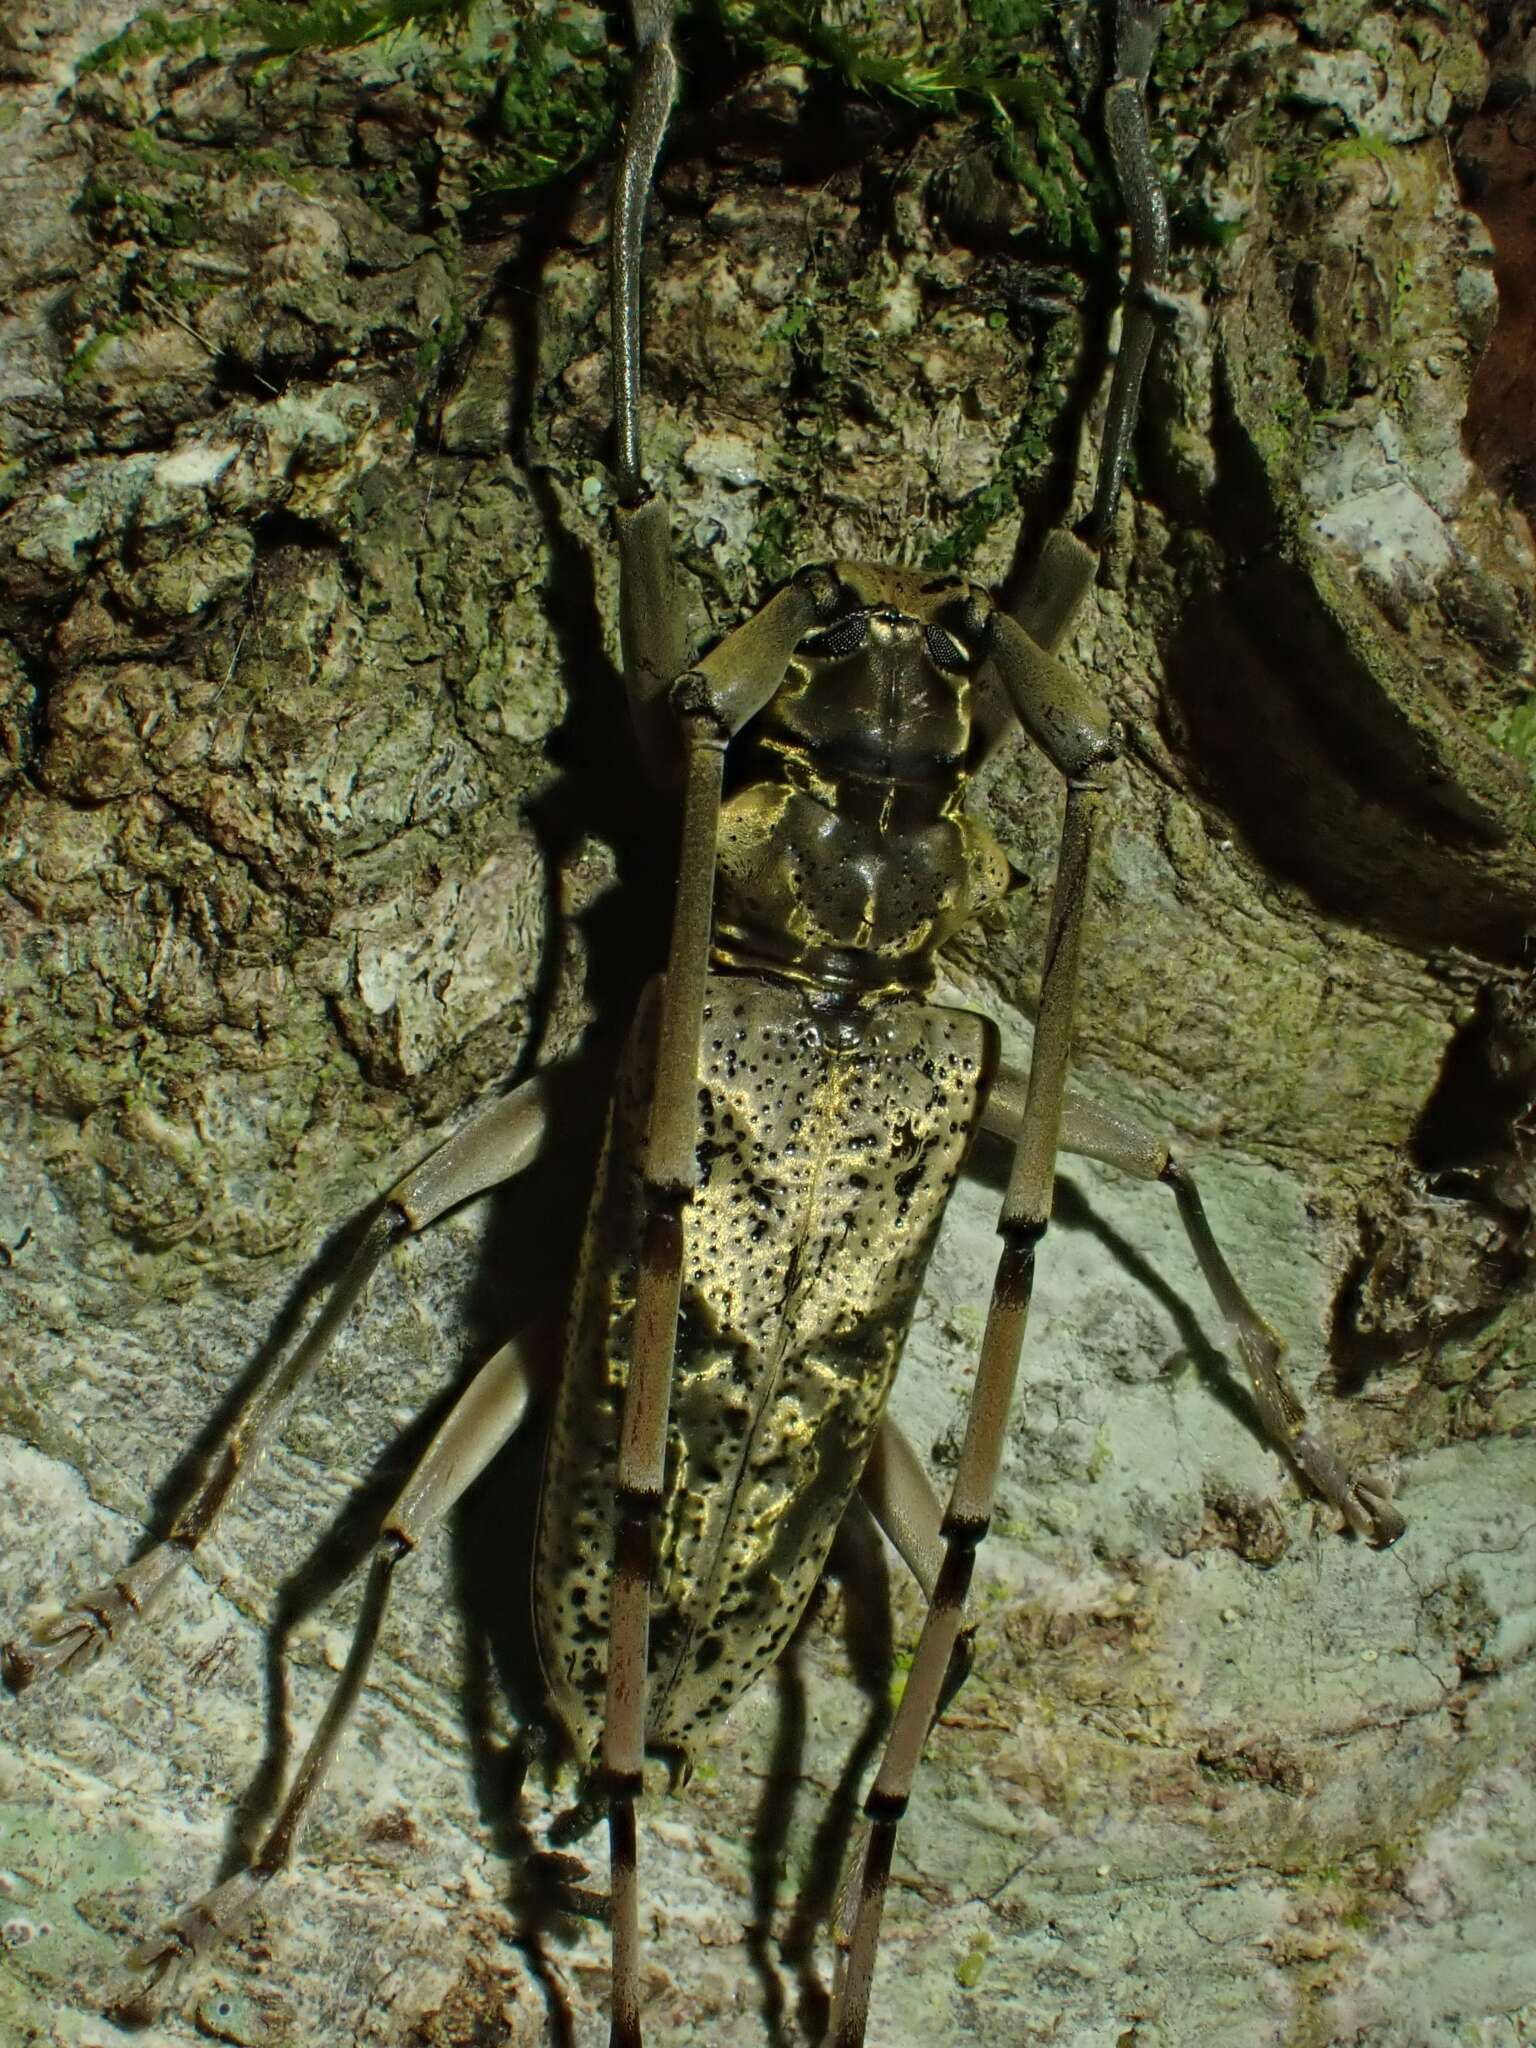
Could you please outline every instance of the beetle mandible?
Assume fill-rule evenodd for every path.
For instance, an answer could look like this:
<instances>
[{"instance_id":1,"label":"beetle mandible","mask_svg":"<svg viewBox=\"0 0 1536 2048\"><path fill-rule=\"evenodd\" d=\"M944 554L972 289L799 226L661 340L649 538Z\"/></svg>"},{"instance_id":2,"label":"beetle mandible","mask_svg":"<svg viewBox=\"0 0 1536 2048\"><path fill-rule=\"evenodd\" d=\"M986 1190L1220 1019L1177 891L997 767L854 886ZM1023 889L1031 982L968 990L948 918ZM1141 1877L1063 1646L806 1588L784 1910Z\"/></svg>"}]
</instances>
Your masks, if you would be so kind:
<instances>
[{"instance_id":1,"label":"beetle mandible","mask_svg":"<svg viewBox=\"0 0 1536 2048\"><path fill-rule=\"evenodd\" d=\"M885 1878L918 1756L956 1665L973 1557L985 1530L1058 1144L1170 1184L1268 1425L1310 1483L1369 1541L1389 1543L1401 1526L1382 1492L1345 1472L1304 1421L1265 1323L1248 1305L1205 1225L1193 1184L1161 1145L1064 1093L1089 861L1111 742L1090 694L1056 655L1086 595L1114 518L1164 281L1166 226L1146 140L1144 97L1156 12L1134 0L1117 5L1105 123L1133 230L1132 279L1093 506L1078 530L1052 533L1028 582L1004 604L962 578L840 562L806 570L691 667L671 583L669 512L645 484L640 433L640 229L673 94L669 6L635 5L639 60L613 228L617 488L626 676L641 746L659 783L682 790L683 852L671 954L627 1051L550 1448L537 1564L545 1672L555 1709L608 1817L614 1877L614 2043L642 2040L635 1802L648 1749L683 1756L771 1661L796 1625L856 1488L912 1568L931 1605L846 1888L832 2040L846 2048L863 2041ZM147 1607L206 1535L385 1250L471 1195L520 1171L575 1110L552 1078L525 1083L393 1188L350 1273L303 1344L259 1389L168 1539L9 1659L15 1682L87 1661ZM1020 724L1066 780L1066 816L1034 1057L1027 1079L1004 1066L983 1021L926 1001L937 947L1007 887L1006 862L962 807L971 779L1005 732ZM393 1568L522 1422L532 1389L516 1339L479 1374L388 1517L349 1665L281 1815L254 1859L139 1952L153 1976L215 1946L290 1857L376 1643ZM980 1128L1013 1145L1000 1264L965 1442L947 1505L884 1407L948 1188Z\"/></svg>"}]
</instances>

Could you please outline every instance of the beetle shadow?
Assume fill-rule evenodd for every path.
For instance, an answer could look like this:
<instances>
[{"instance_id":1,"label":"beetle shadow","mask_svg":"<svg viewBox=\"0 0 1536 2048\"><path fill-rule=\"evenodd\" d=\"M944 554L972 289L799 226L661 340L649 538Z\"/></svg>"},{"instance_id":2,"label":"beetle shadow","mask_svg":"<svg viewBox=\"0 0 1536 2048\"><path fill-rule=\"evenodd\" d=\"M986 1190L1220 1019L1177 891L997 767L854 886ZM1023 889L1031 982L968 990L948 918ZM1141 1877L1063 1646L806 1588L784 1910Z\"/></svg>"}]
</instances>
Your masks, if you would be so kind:
<instances>
[{"instance_id":1,"label":"beetle shadow","mask_svg":"<svg viewBox=\"0 0 1536 2048\"><path fill-rule=\"evenodd\" d=\"M521 1285L527 1304L537 1303L543 1388L527 1424L504 1446L457 1507L452 1534L456 1602L465 1620L465 1659L459 1694L479 1817L506 1874L505 1904L515 1927L513 1939L545 2003L551 2048L575 2048L575 2018L549 1950L569 1939L575 1920L605 1917L606 1899L585 1887L585 1863L549 1847L532 1821L525 1789L535 1775L550 1784L555 1766L565 1762L564 1739L549 1713L538 1648L532 1594L533 1563L548 1421L561 1362L565 1314L574 1283L601 1133L591 1133L541 1170L495 1192L469 1310L486 1349L504 1342L510 1298ZM593 1086L607 1098L609 1075L597 1074Z\"/></svg>"},{"instance_id":2,"label":"beetle shadow","mask_svg":"<svg viewBox=\"0 0 1536 2048\"><path fill-rule=\"evenodd\" d=\"M547 566L540 599L566 701L565 714L543 747L553 777L523 804L523 816L538 845L547 891L545 928L551 935L529 1003L531 1024L527 1061L535 1065L559 1006L558 984L568 940L580 934L584 998L600 1020L632 1016L642 982L662 965L669 928L677 812L639 769L624 677L604 651L607 636L590 536L572 528L535 435L547 304L543 277L565 234L580 182L572 178L527 222L517 257L501 276L496 303L509 319L513 340L509 440L513 462L538 516ZM573 918L560 898L570 864L593 839L612 849L616 883Z\"/></svg>"},{"instance_id":3,"label":"beetle shadow","mask_svg":"<svg viewBox=\"0 0 1536 2048\"><path fill-rule=\"evenodd\" d=\"M213 1465L216 1452L230 1432L242 1408L282 1358L295 1350L316 1309L336 1288L382 1205L375 1200L332 1231L290 1286L261 1345L245 1370L229 1387L150 1495L143 1540L131 1555L135 1562L166 1538L177 1516L189 1503Z\"/></svg>"},{"instance_id":4,"label":"beetle shadow","mask_svg":"<svg viewBox=\"0 0 1536 2048\"><path fill-rule=\"evenodd\" d=\"M404 1429L393 1432L319 1534L307 1533L303 1558L276 1586L264 1641L262 1754L242 1793L230 1807L216 1883L248 1866L277 1813L301 1749L294 1723L291 1667L294 1633L359 1573L374 1550L385 1518L442 1422L485 1358L513 1332L537 1333L529 1351L541 1381L558 1369L558 1323L566 1270L573 1268L596 1134L583 1138L492 1194L465 1317L468 1332L462 1368ZM478 1805L512 1874L517 1940L548 2008L550 2042L572 2048L574 2033L569 2005L544 1953L543 1934L559 1915L528 1903L561 1897L548 1881L552 1865L522 1817L521 1781L542 1747L542 1700L528 1591L543 1436L536 1409L450 1516L454 1568L467 1635L461 1697ZM373 1203L332 1236L287 1293L266 1342L153 1495L150 1531L137 1555L164 1537L216 1461L220 1445L256 1387L295 1346L341 1278L380 1207ZM113 2008L125 2025L142 2024L151 2014L136 1990ZM502 1735L494 1703L508 1699L519 1733L510 1743Z\"/></svg>"},{"instance_id":5,"label":"beetle shadow","mask_svg":"<svg viewBox=\"0 0 1536 2048\"><path fill-rule=\"evenodd\" d=\"M1058 1172L1054 1184L1051 1227L1086 1234L1096 1240L1134 1286L1154 1299L1175 1326L1180 1346L1163 1377L1171 1378L1187 1366L1192 1368L1209 1394L1270 1452L1277 1448L1266 1432L1255 1400L1236 1375L1228 1355L1209 1339L1189 1302L1163 1275L1155 1264L1098 1213L1087 1195L1070 1176ZM966 1168L967 1174L1001 1195L1008 1185L1012 1150L1001 1140L985 1132L974 1148Z\"/></svg>"},{"instance_id":6,"label":"beetle shadow","mask_svg":"<svg viewBox=\"0 0 1536 2048\"><path fill-rule=\"evenodd\" d=\"M372 1552L384 1517L463 1385L448 1388L387 1442L318 1536L309 1536L303 1561L275 1585L270 1622L264 1627L263 1744L261 1757L239 1797L230 1804L215 1884L224 1882L251 1864L291 1779L295 1748L289 1668L294 1631L332 1598ZM166 1538L208 1474L217 1469L220 1451L245 1404L284 1357L290 1355L345 1273L380 1208L375 1202L333 1233L288 1290L264 1343L152 1493L145 1537L132 1554L137 1560ZM136 2031L152 2022L157 2008L145 1985L124 1977L115 1987L107 2009L120 2024Z\"/></svg>"},{"instance_id":7,"label":"beetle shadow","mask_svg":"<svg viewBox=\"0 0 1536 2048\"><path fill-rule=\"evenodd\" d=\"M815 1965L816 1939L831 1923L859 1812L859 1789L890 1728L895 1646L888 1549L861 1499L855 1498L838 1530L820 1583L775 1669L778 1709L771 1751L754 1820L750 1851L752 1918L746 1930L749 1961L759 1981L765 2030L772 2048L788 2048L824 2038L830 2015L830 1996ZM864 1702L862 1718L812 1835L774 1961L772 1935L796 1809L806 1786L807 1697L803 1665L827 1601L829 1581L841 1590L840 1632L847 1671ZM791 2030L784 1974L795 1979L797 2032Z\"/></svg>"},{"instance_id":8,"label":"beetle shadow","mask_svg":"<svg viewBox=\"0 0 1536 2048\"><path fill-rule=\"evenodd\" d=\"M290 1771L294 1744L290 1725L289 1646L295 1628L324 1605L363 1562L372 1548L384 1516L460 1389L448 1389L382 1447L372 1465L319 1536L310 1538L305 1558L274 1589L271 1619L265 1630L263 1754L242 1795L231 1805L217 1881L222 1882L249 1864L276 1811ZM202 1484L217 1468L221 1451L247 1403L285 1357L290 1356L343 1277L383 1205L374 1201L333 1232L290 1287L263 1344L153 1491L143 1540L131 1555L135 1562L168 1538L178 1516L190 1506Z\"/></svg>"}]
</instances>

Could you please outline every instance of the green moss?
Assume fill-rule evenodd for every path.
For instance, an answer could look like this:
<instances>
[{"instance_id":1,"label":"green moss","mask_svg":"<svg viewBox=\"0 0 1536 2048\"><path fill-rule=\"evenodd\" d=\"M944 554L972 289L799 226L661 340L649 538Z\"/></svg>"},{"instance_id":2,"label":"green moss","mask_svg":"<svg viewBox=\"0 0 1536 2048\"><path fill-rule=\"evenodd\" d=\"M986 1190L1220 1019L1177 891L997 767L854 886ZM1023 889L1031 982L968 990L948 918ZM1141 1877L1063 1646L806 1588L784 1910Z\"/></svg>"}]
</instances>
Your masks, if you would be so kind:
<instances>
[{"instance_id":1,"label":"green moss","mask_svg":"<svg viewBox=\"0 0 1536 2048\"><path fill-rule=\"evenodd\" d=\"M281 0L235 0L235 4L204 16L174 19L158 9L147 9L129 25L85 55L80 64L81 73L118 70L149 56L197 51L217 56L230 44L253 44L273 54L291 55L301 50L349 48L409 29L441 34L456 32L466 23L474 0L309 0L307 5L287 5Z\"/></svg>"},{"instance_id":2,"label":"green moss","mask_svg":"<svg viewBox=\"0 0 1536 2048\"><path fill-rule=\"evenodd\" d=\"M1497 744L1536 775L1536 694L1528 696L1510 710L1500 722L1493 735Z\"/></svg>"},{"instance_id":3,"label":"green moss","mask_svg":"<svg viewBox=\"0 0 1536 2048\"><path fill-rule=\"evenodd\" d=\"M1246 0L1173 0L1164 10L1163 26L1152 74L1157 85L1166 90L1177 88L1202 71L1214 51L1235 26L1247 19L1252 11Z\"/></svg>"},{"instance_id":4,"label":"green moss","mask_svg":"<svg viewBox=\"0 0 1536 2048\"><path fill-rule=\"evenodd\" d=\"M1246 423L1252 445L1272 479L1294 474L1307 452L1314 427L1314 415L1301 381L1305 373L1305 361L1297 359L1298 381L1287 391L1275 393L1262 411L1255 411Z\"/></svg>"},{"instance_id":5,"label":"green moss","mask_svg":"<svg viewBox=\"0 0 1536 2048\"><path fill-rule=\"evenodd\" d=\"M531 187L578 164L601 149L616 123L625 70L617 49L576 22L557 18L528 24L519 36L516 51L499 62L491 92L498 151L480 168L479 181L483 189L517 189Z\"/></svg>"},{"instance_id":6,"label":"green moss","mask_svg":"<svg viewBox=\"0 0 1536 2048\"><path fill-rule=\"evenodd\" d=\"M263 177L276 179L304 197L315 197L320 190L318 182L307 170L279 151L268 148L238 148L232 152L235 163L245 172Z\"/></svg>"},{"instance_id":7,"label":"green moss","mask_svg":"<svg viewBox=\"0 0 1536 2048\"><path fill-rule=\"evenodd\" d=\"M984 1933L978 1933L972 1939L965 1953L956 1965L955 1980L962 1989L972 1989L979 1981L983 1973L991 1946L990 1938Z\"/></svg>"},{"instance_id":8,"label":"green moss","mask_svg":"<svg viewBox=\"0 0 1536 2048\"><path fill-rule=\"evenodd\" d=\"M1249 219L1245 214L1230 216L1216 214L1202 197L1198 197L1176 209L1173 215L1173 227L1178 240L1222 251L1231 246L1244 231Z\"/></svg>"},{"instance_id":9,"label":"green moss","mask_svg":"<svg viewBox=\"0 0 1536 2048\"><path fill-rule=\"evenodd\" d=\"M305 52L341 52L388 40L414 38L421 48L412 55L446 86L485 105L493 146L479 180L488 189L527 189L569 169L605 145L614 124L624 76L619 47L585 21L554 15L529 19L524 5L489 8L472 0L309 0L294 6L278 0L234 0L232 5L192 19L175 18L150 8L82 59L81 73L119 71L157 56L199 53L227 59L236 53L267 60L253 74L259 90L288 59Z\"/></svg>"},{"instance_id":10,"label":"green moss","mask_svg":"<svg viewBox=\"0 0 1536 2048\"><path fill-rule=\"evenodd\" d=\"M456 34L467 25L474 0L309 0L309 4L295 7L278 0L248 0L234 11L245 16L250 27L270 52L285 54L312 49L345 49L409 30L429 35Z\"/></svg>"},{"instance_id":11,"label":"green moss","mask_svg":"<svg viewBox=\"0 0 1536 2048\"><path fill-rule=\"evenodd\" d=\"M446 358L450 357L464 337L466 325L462 308L454 302L442 317L436 329L419 344L414 359L416 381L400 412L401 423L408 429L413 428L422 412L439 369Z\"/></svg>"},{"instance_id":12,"label":"green moss","mask_svg":"<svg viewBox=\"0 0 1536 2048\"><path fill-rule=\"evenodd\" d=\"M813 301L803 297L793 299L782 316L777 321L770 323L765 332L767 338L786 341L792 344L801 342L813 331L816 315Z\"/></svg>"},{"instance_id":13,"label":"green moss","mask_svg":"<svg viewBox=\"0 0 1536 2048\"><path fill-rule=\"evenodd\" d=\"M949 42L924 33L914 21L906 49L881 49L830 19L817 0L709 0L712 12L746 57L766 62L796 59L834 75L846 89L939 114L970 113L990 137L996 166L1035 198L1043 231L1058 247L1097 251L1101 239L1098 221L1110 189L1079 118L1077 90L1067 80L1056 40L1059 10L1040 0L971 0Z\"/></svg>"},{"instance_id":14,"label":"green moss","mask_svg":"<svg viewBox=\"0 0 1536 2048\"><path fill-rule=\"evenodd\" d=\"M1400 145L1380 135L1362 130L1352 135L1326 143L1318 153L1318 163L1323 170L1358 161L1374 161L1390 167L1395 153Z\"/></svg>"},{"instance_id":15,"label":"green moss","mask_svg":"<svg viewBox=\"0 0 1536 2048\"><path fill-rule=\"evenodd\" d=\"M461 306L453 303L443 317L436 331L425 339L419 346L416 353L416 366L419 374L425 379L433 372L446 354L450 353L464 336L465 323Z\"/></svg>"},{"instance_id":16,"label":"green moss","mask_svg":"<svg viewBox=\"0 0 1536 2048\"><path fill-rule=\"evenodd\" d=\"M1292 121L1275 112L1261 123L1260 138L1271 151L1266 181L1276 198L1304 200L1308 205L1320 203L1329 179L1353 164L1364 162L1380 163L1389 173L1403 145L1366 130L1328 140L1314 134L1298 133Z\"/></svg>"},{"instance_id":17,"label":"green moss","mask_svg":"<svg viewBox=\"0 0 1536 2048\"><path fill-rule=\"evenodd\" d=\"M997 523L1014 515L1034 482L1048 471L1052 456L1051 439L1060 382L1068 371L1077 344L1070 322L1058 322L1047 330L1030 384L1030 397L1013 426L989 481L966 503L952 532L929 549L922 559L924 569L944 574L967 565Z\"/></svg>"},{"instance_id":18,"label":"green moss","mask_svg":"<svg viewBox=\"0 0 1536 2048\"><path fill-rule=\"evenodd\" d=\"M176 167L180 160L176 152L169 149L148 129L137 129L125 138L126 147L151 169L168 169Z\"/></svg>"},{"instance_id":19,"label":"green moss","mask_svg":"<svg viewBox=\"0 0 1536 2048\"><path fill-rule=\"evenodd\" d=\"M115 183L102 177L88 181L75 205L106 239L138 239L173 248L192 246L198 239L200 228L198 212L190 197L176 192L161 193Z\"/></svg>"},{"instance_id":20,"label":"green moss","mask_svg":"<svg viewBox=\"0 0 1536 2048\"><path fill-rule=\"evenodd\" d=\"M414 38L444 83L486 105L492 146L476 180L484 191L528 189L570 169L603 148L615 124L627 70L626 46L616 22L611 36L585 18L458 0L234 0L231 4L188 20L151 7L85 57L81 71L116 71L160 55L241 53L269 60L254 73L258 87L276 65L301 52L343 51L394 38ZM1035 199L1041 235L1059 248L1096 251L1110 186L1079 119L1079 98L1059 44L1058 11L1043 0L973 0L947 40L925 35L914 20L904 47L879 28L880 40L856 33L831 17L819 0L704 0L704 7L737 47L741 65L792 58L834 75L849 92L888 97L933 114L969 114L990 137L996 164Z\"/></svg>"},{"instance_id":21,"label":"green moss","mask_svg":"<svg viewBox=\"0 0 1536 2048\"><path fill-rule=\"evenodd\" d=\"M87 377L109 343L129 331L130 323L127 319L120 319L104 326L78 346L64 372L62 382L66 389Z\"/></svg>"},{"instance_id":22,"label":"green moss","mask_svg":"<svg viewBox=\"0 0 1536 2048\"><path fill-rule=\"evenodd\" d=\"M785 500L776 498L766 504L756 520L749 552L754 567L765 582L778 582L791 575L796 565L792 550L795 523L792 510Z\"/></svg>"},{"instance_id":23,"label":"green moss","mask_svg":"<svg viewBox=\"0 0 1536 2048\"><path fill-rule=\"evenodd\" d=\"M220 45L224 16L209 16L174 21L157 9L149 9L118 33L82 56L78 68L81 77L97 72L116 72L146 57L172 52L198 50L215 55Z\"/></svg>"}]
</instances>

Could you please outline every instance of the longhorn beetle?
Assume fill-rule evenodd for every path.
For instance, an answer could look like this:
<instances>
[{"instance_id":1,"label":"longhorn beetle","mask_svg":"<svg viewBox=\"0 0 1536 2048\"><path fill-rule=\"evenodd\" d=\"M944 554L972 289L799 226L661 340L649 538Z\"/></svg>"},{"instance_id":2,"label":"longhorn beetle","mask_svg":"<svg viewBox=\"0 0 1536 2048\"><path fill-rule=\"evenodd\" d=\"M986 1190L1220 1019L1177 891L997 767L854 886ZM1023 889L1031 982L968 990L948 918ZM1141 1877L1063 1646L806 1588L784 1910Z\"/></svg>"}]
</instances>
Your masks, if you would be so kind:
<instances>
[{"instance_id":1,"label":"longhorn beetle","mask_svg":"<svg viewBox=\"0 0 1536 2048\"><path fill-rule=\"evenodd\" d=\"M1168 1184L1272 1436L1306 1480L1370 1544L1392 1543L1403 1523L1379 1486L1345 1470L1311 1428L1281 1368L1278 1343L1225 1262L1188 1175L1154 1139L1068 1095L1066 1077L1090 859L1113 743L1092 694L1056 656L1089 590L1116 511L1165 284L1168 221L1148 142L1145 96L1159 13L1149 0L1113 0L1104 125L1132 233L1131 276L1091 509L1078 529L1051 533L1025 586L1007 603L960 577L839 561L803 569L697 662L689 663L674 589L669 507L646 483L641 430L641 263L644 214L675 94L671 0L631 0L638 57L612 216L612 336L622 640L629 703L647 767L682 808L677 900L665 973L649 988L623 1054L548 1440L534 1568L536 1623L550 1705L585 1773L581 1813L607 1816L612 1890L611 2048L643 2042L637 1805L647 1753L685 1760L781 1650L803 1613L856 1491L921 1584L929 1608L841 1889L830 2044L864 2043L883 1899L898 1827L929 1730L963 1668L966 1592L987 1526L1059 1147ZM209 1532L390 1246L527 1166L576 1111L563 1081L540 1075L493 1103L389 1192L344 1278L302 1342L257 1386L165 1540L5 1657L13 1686L86 1665L151 1605ZM479 1373L442 1425L383 1524L350 1656L277 1819L253 1859L133 1954L155 1989L235 1930L294 1847L366 1676L396 1567L525 1420L533 1389L524 1340L514 1337ZM1027 1076L1004 1066L987 1020L928 1000L939 947L1008 886L1007 862L964 805L982 762L1017 724L1061 772L1067 794L1034 1048ZM957 1471L944 1503L885 1408L949 1189L981 1130L1012 1146L998 1264Z\"/></svg>"}]
</instances>

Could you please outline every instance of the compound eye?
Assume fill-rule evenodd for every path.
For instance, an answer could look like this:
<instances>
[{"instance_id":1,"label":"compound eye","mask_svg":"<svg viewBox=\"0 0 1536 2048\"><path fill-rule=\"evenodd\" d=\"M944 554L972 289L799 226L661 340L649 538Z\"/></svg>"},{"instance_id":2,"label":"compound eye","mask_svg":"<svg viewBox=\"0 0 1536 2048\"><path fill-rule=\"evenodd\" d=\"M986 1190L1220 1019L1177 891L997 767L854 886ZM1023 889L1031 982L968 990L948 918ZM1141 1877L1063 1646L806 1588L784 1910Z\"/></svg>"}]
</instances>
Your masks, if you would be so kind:
<instances>
[{"instance_id":1,"label":"compound eye","mask_svg":"<svg viewBox=\"0 0 1536 2048\"><path fill-rule=\"evenodd\" d=\"M973 587L965 587L956 599L942 607L936 627L947 639L963 648L966 665L972 668L983 654L989 642L993 618L993 606L987 595Z\"/></svg>"},{"instance_id":2,"label":"compound eye","mask_svg":"<svg viewBox=\"0 0 1536 2048\"><path fill-rule=\"evenodd\" d=\"M973 664L973 656L950 633L938 625L930 624L925 629L925 641L929 657L935 666L947 672L963 674L969 672Z\"/></svg>"},{"instance_id":3,"label":"compound eye","mask_svg":"<svg viewBox=\"0 0 1536 2048\"><path fill-rule=\"evenodd\" d=\"M844 658L864 647L868 637L869 621L867 612L861 611L826 628L806 636L800 643L802 652L821 659L835 660Z\"/></svg>"}]
</instances>

